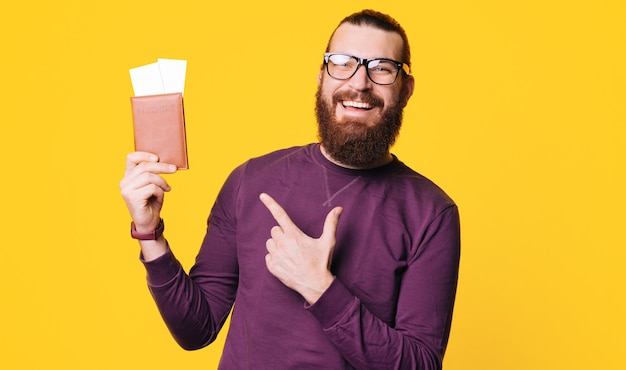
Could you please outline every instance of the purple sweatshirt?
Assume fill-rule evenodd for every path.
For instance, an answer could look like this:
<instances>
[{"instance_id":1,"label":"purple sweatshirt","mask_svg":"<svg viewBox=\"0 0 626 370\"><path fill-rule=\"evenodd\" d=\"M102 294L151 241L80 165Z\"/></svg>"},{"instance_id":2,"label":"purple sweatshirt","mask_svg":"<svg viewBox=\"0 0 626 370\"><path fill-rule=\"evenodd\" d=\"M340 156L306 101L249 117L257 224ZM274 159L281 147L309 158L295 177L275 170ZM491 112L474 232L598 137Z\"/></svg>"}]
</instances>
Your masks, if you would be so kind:
<instances>
[{"instance_id":1,"label":"purple sweatshirt","mask_svg":"<svg viewBox=\"0 0 626 370\"><path fill-rule=\"evenodd\" d=\"M333 164L322 155L318 143L283 150L250 160L233 171L223 186L209 216L206 235L193 267L187 275L171 252L146 264L149 288L173 337L185 349L197 349L211 344L233 308L232 317L219 369L440 369L450 330L458 273L460 250L459 218L456 205L440 188L396 159L389 164L372 170L350 170ZM314 305L308 305L299 294L285 286L268 272L265 263L265 244L276 221L258 198L260 192L267 192L281 204L295 224L312 237L320 237L326 214L336 205L344 208L337 230L337 241L332 261L333 283Z\"/></svg>"}]
</instances>

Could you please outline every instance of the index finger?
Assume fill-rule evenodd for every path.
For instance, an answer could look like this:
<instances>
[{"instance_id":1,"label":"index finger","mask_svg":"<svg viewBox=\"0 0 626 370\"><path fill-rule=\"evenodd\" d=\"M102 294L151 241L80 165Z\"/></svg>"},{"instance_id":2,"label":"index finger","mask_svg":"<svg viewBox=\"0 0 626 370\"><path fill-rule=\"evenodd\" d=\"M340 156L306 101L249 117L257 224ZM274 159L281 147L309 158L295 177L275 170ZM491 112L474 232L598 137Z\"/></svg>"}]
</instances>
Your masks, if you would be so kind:
<instances>
[{"instance_id":1,"label":"index finger","mask_svg":"<svg viewBox=\"0 0 626 370\"><path fill-rule=\"evenodd\" d=\"M298 227L295 225L286 212L272 197L265 193L261 193L259 197L264 204L270 212L281 228L285 231L300 231Z\"/></svg>"}]
</instances>

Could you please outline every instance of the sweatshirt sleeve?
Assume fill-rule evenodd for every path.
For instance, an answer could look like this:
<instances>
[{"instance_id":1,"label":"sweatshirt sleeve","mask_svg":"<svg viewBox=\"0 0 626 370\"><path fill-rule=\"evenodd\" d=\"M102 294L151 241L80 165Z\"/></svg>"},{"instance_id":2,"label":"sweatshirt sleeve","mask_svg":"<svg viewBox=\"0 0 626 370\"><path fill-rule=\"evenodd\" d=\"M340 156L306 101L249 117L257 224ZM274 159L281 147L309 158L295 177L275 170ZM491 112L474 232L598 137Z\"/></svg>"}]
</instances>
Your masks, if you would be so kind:
<instances>
[{"instance_id":1,"label":"sweatshirt sleeve","mask_svg":"<svg viewBox=\"0 0 626 370\"><path fill-rule=\"evenodd\" d=\"M352 366L361 369L441 369L443 356L447 345L450 329L457 284L460 253L460 233L458 211L456 205L447 208L431 222L416 253L410 260L401 282L395 325L392 327L373 315L348 289L342 282L336 279L318 301L306 308L321 324L326 334Z\"/></svg>"},{"instance_id":2,"label":"sweatshirt sleeve","mask_svg":"<svg viewBox=\"0 0 626 370\"><path fill-rule=\"evenodd\" d=\"M211 211L208 221L206 234L195 263L190 272L186 273L180 263L169 249L167 253L155 260L143 263L147 272L148 287L166 325L174 338L181 347L187 350L192 350L204 347L214 341L226 320L234 302L238 284L238 266L235 239L236 220L229 202L235 197L238 189L240 171L236 170L225 183Z\"/></svg>"}]
</instances>

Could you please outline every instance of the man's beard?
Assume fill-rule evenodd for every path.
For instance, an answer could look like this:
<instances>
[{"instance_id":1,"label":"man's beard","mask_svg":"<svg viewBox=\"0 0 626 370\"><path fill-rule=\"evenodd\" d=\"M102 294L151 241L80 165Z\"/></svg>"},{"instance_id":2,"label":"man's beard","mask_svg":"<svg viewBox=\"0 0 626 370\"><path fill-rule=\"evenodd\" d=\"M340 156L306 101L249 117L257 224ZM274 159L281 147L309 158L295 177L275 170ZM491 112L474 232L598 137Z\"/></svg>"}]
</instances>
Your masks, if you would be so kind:
<instances>
[{"instance_id":1,"label":"man's beard","mask_svg":"<svg viewBox=\"0 0 626 370\"><path fill-rule=\"evenodd\" d=\"M338 102L344 100L357 100L369 103L373 107L379 107L383 104L381 100L370 93L351 93L335 94L330 105L322 96L320 84L316 94L316 114L318 122L318 132L321 143L325 151L335 160L345 165L360 168L366 168L378 163L387 156L399 133L403 114L403 108L399 103L389 107L384 110L380 121L369 127L367 123L348 120L340 123L335 120L335 108Z\"/></svg>"}]
</instances>

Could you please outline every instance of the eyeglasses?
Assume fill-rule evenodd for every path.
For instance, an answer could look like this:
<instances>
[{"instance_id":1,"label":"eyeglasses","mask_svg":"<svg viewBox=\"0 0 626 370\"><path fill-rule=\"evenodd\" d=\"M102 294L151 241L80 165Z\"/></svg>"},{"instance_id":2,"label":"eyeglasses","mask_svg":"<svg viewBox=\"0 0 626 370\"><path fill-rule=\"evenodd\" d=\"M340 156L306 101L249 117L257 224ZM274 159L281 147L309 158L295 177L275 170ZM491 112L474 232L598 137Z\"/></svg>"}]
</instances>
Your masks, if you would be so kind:
<instances>
[{"instance_id":1,"label":"eyeglasses","mask_svg":"<svg viewBox=\"0 0 626 370\"><path fill-rule=\"evenodd\" d=\"M367 75L372 82L381 85L389 85L395 82L401 69L406 75L410 75L410 67L405 63L385 58L365 59L345 54L329 53L324 53L324 62L328 74L333 78L339 80L343 80L350 79L357 71L360 65L365 65Z\"/></svg>"}]
</instances>

